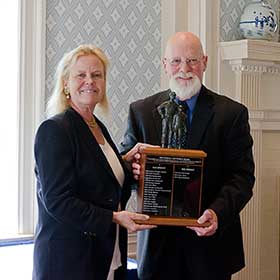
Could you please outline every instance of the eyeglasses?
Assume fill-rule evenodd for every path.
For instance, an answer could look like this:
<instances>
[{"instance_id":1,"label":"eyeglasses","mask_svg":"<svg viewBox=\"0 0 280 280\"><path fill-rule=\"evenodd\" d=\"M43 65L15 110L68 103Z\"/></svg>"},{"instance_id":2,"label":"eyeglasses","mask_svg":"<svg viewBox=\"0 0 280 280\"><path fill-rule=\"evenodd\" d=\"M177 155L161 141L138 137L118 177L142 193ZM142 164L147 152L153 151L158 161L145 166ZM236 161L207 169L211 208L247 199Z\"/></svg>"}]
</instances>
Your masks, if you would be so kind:
<instances>
[{"instance_id":1,"label":"eyeglasses","mask_svg":"<svg viewBox=\"0 0 280 280\"><path fill-rule=\"evenodd\" d=\"M195 66L200 62L202 58L188 58L184 59L177 57L173 58L171 58L169 59L165 58L165 60L167 60L171 66L176 67L177 67L183 63L185 63L189 66Z\"/></svg>"}]
</instances>

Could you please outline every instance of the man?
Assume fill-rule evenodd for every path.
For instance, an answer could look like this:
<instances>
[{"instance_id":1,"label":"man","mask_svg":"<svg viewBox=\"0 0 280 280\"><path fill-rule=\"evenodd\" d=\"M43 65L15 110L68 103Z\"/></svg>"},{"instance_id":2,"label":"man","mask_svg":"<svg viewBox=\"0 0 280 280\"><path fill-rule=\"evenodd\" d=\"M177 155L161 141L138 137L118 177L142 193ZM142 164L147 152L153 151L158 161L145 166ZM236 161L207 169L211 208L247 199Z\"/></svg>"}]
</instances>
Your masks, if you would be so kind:
<instances>
[{"instance_id":1,"label":"man","mask_svg":"<svg viewBox=\"0 0 280 280\"><path fill-rule=\"evenodd\" d=\"M208 154L205 162L202 195L202 215L198 220L199 224L207 221L211 224L207 227L173 227L159 226L154 229L141 232L138 236L138 275L141 280L175 279L180 280L226 280L231 279L231 275L245 266L241 227L239 214L251 197L254 180L254 164L252 154L252 147L253 143L248 122L248 112L246 107L224 96L216 94L202 85L203 75L206 69L208 57L204 54L200 40L194 34L187 32L180 32L175 34L168 40L163 61L163 66L168 77L170 89L130 104L128 120L128 126L122 145L122 152L129 150L138 142L160 145L161 141L161 119L156 107L168 99L171 91L176 92L176 98L188 104L188 116L190 124L187 137L187 148L203 150ZM139 167L134 170L136 176L139 172Z\"/></svg>"}]
</instances>

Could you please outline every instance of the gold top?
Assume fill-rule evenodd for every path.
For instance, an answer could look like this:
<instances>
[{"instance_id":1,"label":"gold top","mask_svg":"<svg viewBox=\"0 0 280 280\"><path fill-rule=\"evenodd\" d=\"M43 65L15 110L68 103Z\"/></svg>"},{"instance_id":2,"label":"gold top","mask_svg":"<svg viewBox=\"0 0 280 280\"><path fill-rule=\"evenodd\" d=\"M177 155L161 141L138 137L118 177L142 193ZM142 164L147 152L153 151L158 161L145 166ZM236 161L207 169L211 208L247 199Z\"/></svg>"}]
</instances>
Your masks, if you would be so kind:
<instances>
[{"instance_id":1,"label":"gold top","mask_svg":"<svg viewBox=\"0 0 280 280\"><path fill-rule=\"evenodd\" d=\"M95 128L97 125L96 121L93 117L93 119L89 121L87 120L85 120L85 121L90 128Z\"/></svg>"}]
</instances>

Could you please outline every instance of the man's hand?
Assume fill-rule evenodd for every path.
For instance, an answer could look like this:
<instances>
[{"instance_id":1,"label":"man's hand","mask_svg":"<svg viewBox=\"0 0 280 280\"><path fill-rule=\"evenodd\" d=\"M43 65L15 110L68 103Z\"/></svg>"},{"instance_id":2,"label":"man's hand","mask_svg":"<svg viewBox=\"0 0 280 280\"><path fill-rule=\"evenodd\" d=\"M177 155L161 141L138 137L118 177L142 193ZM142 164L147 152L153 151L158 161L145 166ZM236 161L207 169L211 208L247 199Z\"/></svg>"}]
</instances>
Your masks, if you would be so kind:
<instances>
[{"instance_id":1,"label":"man's hand","mask_svg":"<svg viewBox=\"0 0 280 280\"><path fill-rule=\"evenodd\" d=\"M193 230L194 230L198 236L209 236L213 235L216 231L218 227L218 219L216 214L212 209L209 209L205 210L202 216L198 219L198 223L202 224L209 221L210 225L206 227L186 227Z\"/></svg>"},{"instance_id":2,"label":"man's hand","mask_svg":"<svg viewBox=\"0 0 280 280\"><path fill-rule=\"evenodd\" d=\"M124 155L123 154L123 159L126 161L131 163L132 171L135 179L137 180L139 179L140 171L140 166L141 150L142 152L143 148L150 147L160 147L158 146L142 143L137 143L133 148Z\"/></svg>"},{"instance_id":3,"label":"man's hand","mask_svg":"<svg viewBox=\"0 0 280 280\"><path fill-rule=\"evenodd\" d=\"M130 233L131 233L142 230L155 228L157 226L153 225L137 224L133 221L136 220L142 220L144 221L149 219L149 216L147 215L135 213L127 211L121 211L119 212L113 212L113 222L114 222L121 225L127 229L129 234Z\"/></svg>"}]
</instances>

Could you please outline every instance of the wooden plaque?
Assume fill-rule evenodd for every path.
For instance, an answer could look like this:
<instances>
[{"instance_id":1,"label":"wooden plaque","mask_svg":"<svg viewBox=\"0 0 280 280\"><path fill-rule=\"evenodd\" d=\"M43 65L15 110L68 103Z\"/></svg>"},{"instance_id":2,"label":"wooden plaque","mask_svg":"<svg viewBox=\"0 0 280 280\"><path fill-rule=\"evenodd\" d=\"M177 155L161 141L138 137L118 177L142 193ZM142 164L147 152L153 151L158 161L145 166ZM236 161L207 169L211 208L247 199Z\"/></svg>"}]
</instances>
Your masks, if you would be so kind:
<instances>
[{"instance_id":1,"label":"wooden plaque","mask_svg":"<svg viewBox=\"0 0 280 280\"><path fill-rule=\"evenodd\" d=\"M137 221L137 223L161 225L182 226L206 226L209 224L198 224L197 220L200 216L201 199L202 191L203 169L204 160L206 153L200 150L166 149L168 148L144 148L141 152L141 171L137 196L137 212L149 215L150 219L147 221Z\"/></svg>"}]
</instances>

